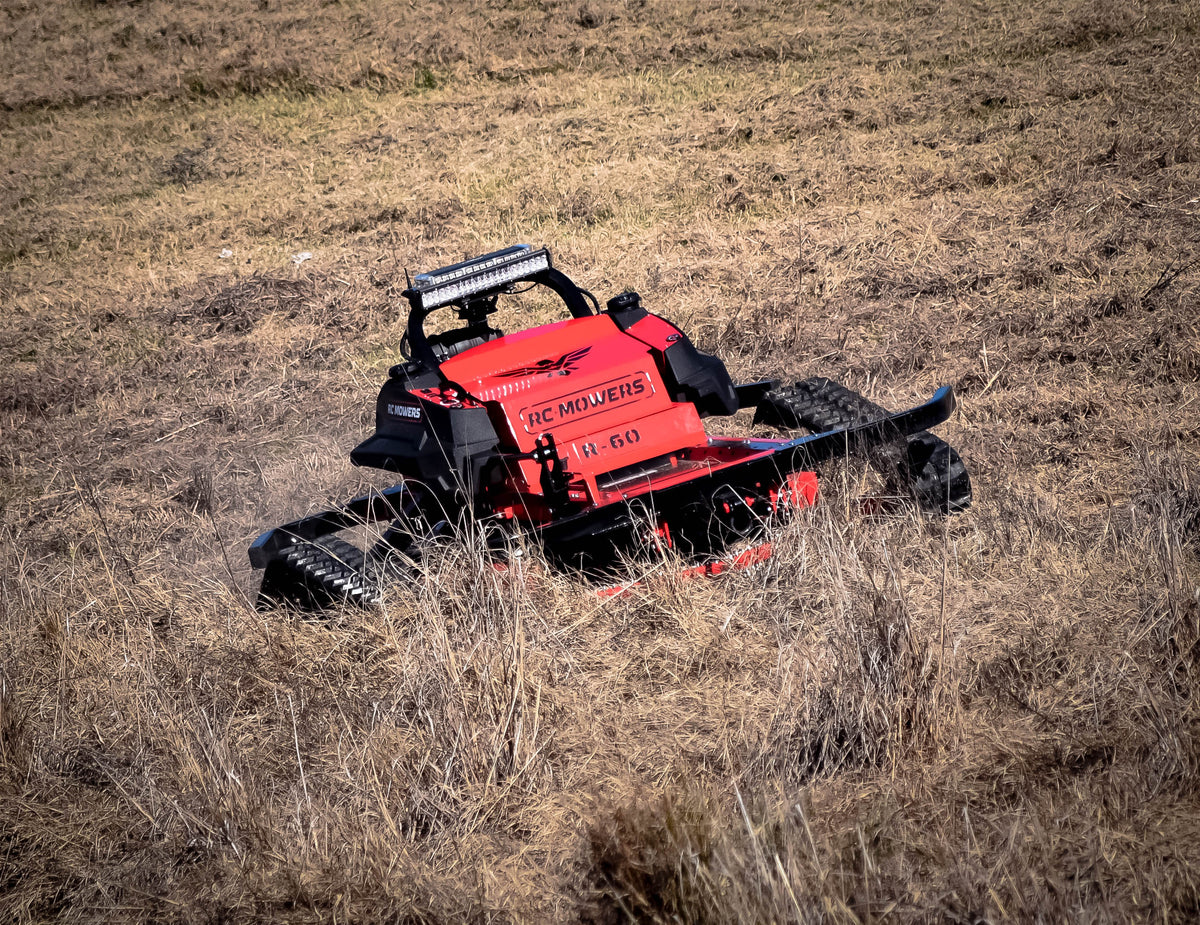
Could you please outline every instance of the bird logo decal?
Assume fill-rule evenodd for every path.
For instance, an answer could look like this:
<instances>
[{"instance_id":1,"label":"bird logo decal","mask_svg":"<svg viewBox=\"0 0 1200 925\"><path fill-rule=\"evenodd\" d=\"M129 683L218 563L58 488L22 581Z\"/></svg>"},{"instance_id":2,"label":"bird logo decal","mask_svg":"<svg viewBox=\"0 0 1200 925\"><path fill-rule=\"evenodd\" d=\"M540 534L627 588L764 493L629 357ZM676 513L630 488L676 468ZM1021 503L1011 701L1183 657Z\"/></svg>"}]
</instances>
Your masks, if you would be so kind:
<instances>
[{"instance_id":1,"label":"bird logo decal","mask_svg":"<svg viewBox=\"0 0 1200 925\"><path fill-rule=\"evenodd\" d=\"M590 352L592 348L588 346L572 351L557 358L540 360L535 364L510 370L497 374L497 378L515 378L534 375L541 373L557 373L561 375L568 375L575 369L575 364Z\"/></svg>"}]
</instances>

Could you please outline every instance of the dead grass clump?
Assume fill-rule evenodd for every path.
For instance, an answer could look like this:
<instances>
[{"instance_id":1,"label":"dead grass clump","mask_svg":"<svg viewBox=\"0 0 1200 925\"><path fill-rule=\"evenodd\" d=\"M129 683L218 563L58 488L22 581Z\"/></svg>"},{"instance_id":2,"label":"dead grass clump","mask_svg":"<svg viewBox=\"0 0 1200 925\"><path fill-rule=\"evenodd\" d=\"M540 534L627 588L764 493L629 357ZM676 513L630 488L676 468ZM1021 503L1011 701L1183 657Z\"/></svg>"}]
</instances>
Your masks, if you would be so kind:
<instances>
[{"instance_id":1,"label":"dead grass clump","mask_svg":"<svg viewBox=\"0 0 1200 925\"><path fill-rule=\"evenodd\" d=\"M355 623L297 623L256 615L233 597L207 601L200 591L167 594L117 567L109 585L101 568L87 580L97 597L68 623L46 622L57 613L40 600L16 603L3 644L20 669L3 675L1 779L15 812L4 819L16 859L37 857L58 837L48 818L86 826L95 838L56 852L55 863L23 874L4 900L5 915L71 915L98 902L107 884L119 882L120 902L150 910L137 896L155 896L168 908L209 882L203 916L289 916L292 910L354 910L366 915L411 914L424 921L496 920L486 889L455 897L432 872L414 868L395 855L398 847L416 839L466 846L475 831L495 831L540 784L541 720L553 697L533 666L521 661L519 631L494 648L460 656L440 645L432 629L401 638L387 613ZM491 641L512 590L475 586L474 601L495 615L485 630L471 626L482 644ZM46 744L46 725L62 710L81 725ZM306 859L281 879L278 858ZM354 680L364 668L375 676L369 689ZM176 614L170 622L149 619L164 610ZM95 720L107 715L104 735L96 734Z\"/></svg>"},{"instance_id":2,"label":"dead grass clump","mask_svg":"<svg viewBox=\"0 0 1200 925\"><path fill-rule=\"evenodd\" d=\"M41 418L51 418L78 410L85 404L89 404L98 390L113 389L115 376L94 359L53 357L43 359L12 364L0 374L0 414L11 415L19 421Z\"/></svg>"},{"instance_id":3,"label":"dead grass clump","mask_svg":"<svg viewBox=\"0 0 1200 925\"><path fill-rule=\"evenodd\" d=\"M380 278L348 281L320 272L254 271L245 276L218 276L202 279L179 297L169 315L171 324L199 323L207 334L249 334L269 319L285 326L313 326L341 335L359 332L372 316L391 315L388 293L390 283ZM314 344L314 350L328 349Z\"/></svg>"},{"instance_id":4,"label":"dead grass clump","mask_svg":"<svg viewBox=\"0 0 1200 925\"><path fill-rule=\"evenodd\" d=\"M236 332L248 331L265 316L277 312L291 320L302 317L311 318L319 313L320 303L316 296L316 286L312 277L286 277L256 271L249 276L239 279L230 286L225 279L214 278L201 284L206 291L195 297L173 317L172 321L196 320L215 324L214 331L230 330Z\"/></svg>"},{"instance_id":5,"label":"dead grass clump","mask_svg":"<svg viewBox=\"0 0 1200 925\"><path fill-rule=\"evenodd\" d=\"M441 196L430 200L423 198L416 204L405 203L390 205L367 214L340 220L323 229L323 233L343 233L364 236L373 236L384 241L389 240L397 228L412 226L422 227L425 238L433 240L444 236L450 229L451 223L464 213L463 203L455 196Z\"/></svg>"},{"instance_id":6,"label":"dead grass clump","mask_svg":"<svg viewBox=\"0 0 1200 925\"><path fill-rule=\"evenodd\" d=\"M647 801L608 809L592 824L587 835L586 877L591 896L581 896L581 921L598 925L628 921L653 923L675 921L710 922L711 906L702 897L701 868L711 863L714 843L720 836L714 825L714 804L695 793L687 792L678 797L664 797L657 803Z\"/></svg>"},{"instance_id":7,"label":"dead grass clump","mask_svg":"<svg viewBox=\"0 0 1200 925\"><path fill-rule=\"evenodd\" d=\"M164 178L185 188L195 183L210 179L215 175L212 165L210 152L204 148L184 148L171 157L161 168Z\"/></svg>"},{"instance_id":8,"label":"dead grass clump","mask_svg":"<svg viewBox=\"0 0 1200 925\"><path fill-rule=\"evenodd\" d=\"M10 773L19 775L22 769L27 768L33 754L34 744L31 734L29 719L23 707L18 704L13 685L13 680L5 673L0 672L0 766Z\"/></svg>"},{"instance_id":9,"label":"dead grass clump","mask_svg":"<svg viewBox=\"0 0 1200 925\"><path fill-rule=\"evenodd\" d=\"M881 561L865 551L875 536L850 537L857 528L840 520L843 515L837 511L837 488L833 488L825 503L780 552L779 578L789 589L788 598L772 600L765 619L778 620L780 611L791 612L796 623L794 658L804 651L804 668L797 665L774 714L762 749L751 766L756 780L783 780L794 786L856 770L876 768L903 755L933 753L956 737L953 703L958 695L944 675L944 630L935 631L933 614L915 615L901 579L902 564L886 555ZM880 525L888 534L921 529L907 514L894 522ZM803 561L792 562L792 542L803 546Z\"/></svg>"}]
</instances>

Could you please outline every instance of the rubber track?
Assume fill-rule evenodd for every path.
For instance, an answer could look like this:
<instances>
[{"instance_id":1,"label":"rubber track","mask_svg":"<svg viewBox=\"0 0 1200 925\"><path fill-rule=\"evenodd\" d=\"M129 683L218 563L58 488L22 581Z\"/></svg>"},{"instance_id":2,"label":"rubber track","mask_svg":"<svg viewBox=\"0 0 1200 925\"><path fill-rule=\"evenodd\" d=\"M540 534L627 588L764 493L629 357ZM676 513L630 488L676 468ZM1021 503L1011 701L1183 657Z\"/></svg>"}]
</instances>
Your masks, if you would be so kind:
<instances>
[{"instance_id":1,"label":"rubber track","mask_svg":"<svg viewBox=\"0 0 1200 925\"><path fill-rule=\"evenodd\" d=\"M765 397L755 418L759 422L786 429L804 428L815 434L864 423L884 416L889 412L858 393L825 377L816 377L774 390ZM972 497L969 475L957 452L944 441L927 430L910 437L904 459L895 458L896 454L884 454L892 472L884 474L894 478L914 496L923 511L939 513L952 513L969 508Z\"/></svg>"},{"instance_id":2,"label":"rubber track","mask_svg":"<svg viewBox=\"0 0 1200 925\"><path fill-rule=\"evenodd\" d=\"M947 443L931 433L923 432L910 438L907 449L906 481L922 509L929 512L948 514L965 510L972 504L972 489L969 474L958 453Z\"/></svg>"},{"instance_id":3,"label":"rubber track","mask_svg":"<svg viewBox=\"0 0 1200 925\"><path fill-rule=\"evenodd\" d=\"M285 604L308 610L321 609L337 603L346 602L367 605L380 601L379 583L372 579L363 551L349 542L333 537L324 537L319 542L301 541L284 550L265 569L258 600L259 608Z\"/></svg>"}]
</instances>

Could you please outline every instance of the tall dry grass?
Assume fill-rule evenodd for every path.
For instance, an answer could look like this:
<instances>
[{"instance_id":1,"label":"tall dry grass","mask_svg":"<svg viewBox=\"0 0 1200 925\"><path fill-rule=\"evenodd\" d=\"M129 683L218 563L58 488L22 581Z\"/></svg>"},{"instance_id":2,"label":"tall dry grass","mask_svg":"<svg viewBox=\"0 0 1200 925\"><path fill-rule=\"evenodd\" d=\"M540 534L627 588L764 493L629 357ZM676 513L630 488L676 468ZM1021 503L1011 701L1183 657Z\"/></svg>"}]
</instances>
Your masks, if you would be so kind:
<instances>
[{"instance_id":1,"label":"tall dry grass","mask_svg":"<svg viewBox=\"0 0 1200 925\"><path fill-rule=\"evenodd\" d=\"M1196 11L1186 4L822 4L538 3L402 9L378 3L190 7L148 2L11 4L0 12L0 435L0 919L38 921L1188 921L1197 913L1197 527L1200 521L1197 287ZM773 529L775 559L716 581L680 581L671 561L638 564L631 592L609 600L544 566L534 548L509 572L491 570L472 540L440 551L379 608L310 621L256 611L244 547L259 530L381 483L346 464L346 451L370 429L374 392L399 349L403 274L516 241L549 244L559 265L602 298L630 286L743 377L829 375L896 407L953 381L962 405L945 430L976 479L976 507L947 521L859 510L871 478L853 464L825 473L823 505Z\"/></svg>"}]
</instances>

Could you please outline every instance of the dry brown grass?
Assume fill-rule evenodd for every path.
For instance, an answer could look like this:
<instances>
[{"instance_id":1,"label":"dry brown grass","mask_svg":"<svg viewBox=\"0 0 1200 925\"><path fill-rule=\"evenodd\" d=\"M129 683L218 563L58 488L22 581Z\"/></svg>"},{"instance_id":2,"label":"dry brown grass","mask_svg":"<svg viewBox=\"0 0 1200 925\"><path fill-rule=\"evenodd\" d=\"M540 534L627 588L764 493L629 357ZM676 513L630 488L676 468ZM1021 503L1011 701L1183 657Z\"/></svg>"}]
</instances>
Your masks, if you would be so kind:
<instances>
[{"instance_id":1,"label":"dry brown grass","mask_svg":"<svg viewBox=\"0 0 1200 925\"><path fill-rule=\"evenodd\" d=\"M1019 4L660 2L395 4L58 2L0 9L0 645L0 919L7 921L964 921L1192 921L1200 908L1200 565L1200 147L1196 7L1172 2ZM494 573L470 544L448 550L380 609L311 622L251 610L244 547L258 530L380 482L348 466L346 451L369 430L375 389L398 350L403 273L516 241L549 244L559 265L602 297L631 286L740 375L830 375L895 406L953 381L962 409L945 431L973 468L977 506L949 522L856 514L856 469L831 474L823 507L779 528L775 560L716 582L680 582L664 562L629 596L603 601L528 557L520 573Z\"/></svg>"}]
</instances>

